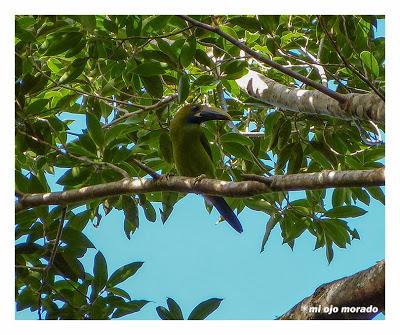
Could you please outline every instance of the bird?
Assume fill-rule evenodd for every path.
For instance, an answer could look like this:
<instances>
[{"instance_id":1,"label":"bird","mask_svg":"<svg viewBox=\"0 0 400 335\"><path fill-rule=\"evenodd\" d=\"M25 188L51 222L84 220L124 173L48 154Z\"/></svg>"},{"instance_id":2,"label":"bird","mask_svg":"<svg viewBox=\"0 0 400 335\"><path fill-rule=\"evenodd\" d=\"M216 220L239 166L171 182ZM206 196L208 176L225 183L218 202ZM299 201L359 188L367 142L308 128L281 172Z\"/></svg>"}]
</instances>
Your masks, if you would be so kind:
<instances>
[{"instance_id":1,"label":"bird","mask_svg":"<svg viewBox=\"0 0 400 335\"><path fill-rule=\"evenodd\" d=\"M170 134L174 164L179 175L189 177L194 177L198 178L207 177L215 179L216 175L215 168L212 158L210 145L200 125L204 122L212 120L231 120L230 115L222 109L206 105L196 104L188 104L180 108L170 123ZM233 211L222 197L218 196L204 195L204 198L214 206L220 214L237 232L242 233L243 229L241 223Z\"/></svg>"}]
</instances>

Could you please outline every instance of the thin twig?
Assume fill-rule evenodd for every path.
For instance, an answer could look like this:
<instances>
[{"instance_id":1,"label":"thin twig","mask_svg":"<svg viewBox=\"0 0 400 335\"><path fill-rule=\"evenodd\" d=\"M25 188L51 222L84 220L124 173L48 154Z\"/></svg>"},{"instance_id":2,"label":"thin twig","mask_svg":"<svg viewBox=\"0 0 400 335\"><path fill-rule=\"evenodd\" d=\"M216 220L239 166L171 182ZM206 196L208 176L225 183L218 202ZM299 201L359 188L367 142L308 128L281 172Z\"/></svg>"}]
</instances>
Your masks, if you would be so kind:
<instances>
[{"instance_id":1,"label":"thin twig","mask_svg":"<svg viewBox=\"0 0 400 335\"><path fill-rule=\"evenodd\" d=\"M65 219L67 208L65 205L62 209L59 225L57 231L56 236L50 258L48 264L46 268L46 278L47 276L49 271L53 264L57 251L62 234L63 227Z\"/></svg>"},{"instance_id":2,"label":"thin twig","mask_svg":"<svg viewBox=\"0 0 400 335\"><path fill-rule=\"evenodd\" d=\"M171 102L177 98L178 94L174 93L162 99L156 103L152 105L145 106L141 106L140 111L136 111L125 114L117 119L114 120L105 126L105 128L110 128L110 127L123 121L130 117L137 115L145 111L149 111L154 110L163 106ZM128 105L131 107L134 105Z\"/></svg>"},{"instance_id":3,"label":"thin twig","mask_svg":"<svg viewBox=\"0 0 400 335\"><path fill-rule=\"evenodd\" d=\"M159 174L155 171L149 167L138 160L133 158L130 158L131 163L132 162L148 174L154 179L158 179L162 176Z\"/></svg>"},{"instance_id":4,"label":"thin twig","mask_svg":"<svg viewBox=\"0 0 400 335\"><path fill-rule=\"evenodd\" d=\"M42 282L40 287L38 291L38 316L40 321L42 318L42 293L46 283L49 271L51 268L53 264L57 251L60 241L62 234L63 227L65 219L67 208L65 205L62 209L61 215L54 243L48 263L42 274Z\"/></svg>"},{"instance_id":5,"label":"thin twig","mask_svg":"<svg viewBox=\"0 0 400 335\"><path fill-rule=\"evenodd\" d=\"M15 268L27 269L31 271L34 271L41 272L45 271L46 267L39 267L29 266L19 265L15 265Z\"/></svg>"}]
</instances>

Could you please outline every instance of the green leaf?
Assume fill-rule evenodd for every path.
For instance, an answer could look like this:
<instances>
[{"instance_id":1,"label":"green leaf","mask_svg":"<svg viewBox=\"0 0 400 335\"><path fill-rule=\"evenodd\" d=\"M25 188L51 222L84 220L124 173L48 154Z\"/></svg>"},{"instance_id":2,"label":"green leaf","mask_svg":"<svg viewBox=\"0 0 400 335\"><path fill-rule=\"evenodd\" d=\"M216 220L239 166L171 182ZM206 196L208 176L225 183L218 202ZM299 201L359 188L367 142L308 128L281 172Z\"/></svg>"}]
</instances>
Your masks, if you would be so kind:
<instances>
[{"instance_id":1,"label":"green leaf","mask_svg":"<svg viewBox=\"0 0 400 335\"><path fill-rule=\"evenodd\" d=\"M238 60L232 60L234 61L229 61L221 65L221 71L223 75L224 73L224 79L238 79L245 75L248 71L247 69L248 65L247 62Z\"/></svg>"},{"instance_id":2,"label":"green leaf","mask_svg":"<svg viewBox=\"0 0 400 335\"><path fill-rule=\"evenodd\" d=\"M194 80L193 85L198 86L206 86L215 85L217 81L216 80L214 76L208 75L202 75L198 77L197 77L195 81Z\"/></svg>"},{"instance_id":3,"label":"green leaf","mask_svg":"<svg viewBox=\"0 0 400 335\"><path fill-rule=\"evenodd\" d=\"M217 309L223 300L223 299L216 298L212 298L202 302L195 307L190 314L188 318L188 320L203 320L213 312Z\"/></svg>"},{"instance_id":4,"label":"green leaf","mask_svg":"<svg viewBox=\"0 0 400 335\"><path fill-rule=\"evenodd\" d=\"M385 147L383 146L378 146L370 148L368 151L362 153L364 161L367 162L374 162L383 159L385 156Z\"/></svg>"},{"instance_id":5,"label":"green leaf","mask_svg":"<svg viewBox=\"0 0 400 335\"><path fill-rule=\"evenodd\" d=\"M166 28L172 16L168 15L154 15L145 25L143 29L145 31L149 33L153 32L154 31L159 31Z\"/></svg>"},{"instance_id":6,"label":"green leaf","mask_svg":"<svg viewBox=\"0 0 400 335\"><path fill-rule=\"evenodd\" d=\"M244 29L253 33L258 32L261 28L259 23L254 17L242 16L238 16L230 19L229 20L230 24L236 25Z\"/></svg>"},{"instance_id":7,"label":"green leaf","mask_svg":"<svg viewBox=\"0 0 400 335\"><path fill-rule=\"evenodd\" d=\"M179 305L171 298L167 298L167 304L170 312L174 319L175 320L181 320L185 319L183 317L182 311Z\"/></svg>"},{"instance_id":8,"label":"green leaf","mask_svg":"<svg viewBox=\"0 0 400 335\"><path fill-rule=\"evenodd\" d=\"M246 160L251 161L251 155L248 148L239 143L227 142L226 141L224 145L223 146L224 151L231 155L235 156L237 158L241 158Z\"/></svg>"},{"instance_id":9,"label":"green leaf","mask_svg":"<svg viewBox=\"0 0 400 335\"><path fill-rule=\"evenodd\" d=\"M226 143L241 143L239 144L249 147L251 150L254 146L254 142L249 138L245 136L238 133L226 133L220 137L220 140L223 145Z\"/></svg>"},{"instance_id":10,"label":"green leaf","mask_svg":"<svg viewBox=\"0 0 400 335\"><path fill-rule=\"evenodd\" d=\"M284 170L287 162L292 154L293 148L295 147L295 143L289 143L279 152L275 169L276 170L278 174L279 173Z\"/></svg>"},{"instance_id":11,"label":"green leaf","mask_svg":"<svg viewBox=\"0 0 400 335\"><path fill-rule=\"evenodd\" d=\"M126 235L129 240L131 236L139 226L139 218L137 205L136 203L131 197L127 196L123 196L122 200L123 208L125 216L124 223L124 230Z\"/></svg>"},{"instance_id":12,"label":"green leaf","mask_svg":"<svg viewBox=\"0 0 400 335\"><path fill-rule=\"evenodd\" d=\"M61 84L66 84L74 80L80 76L84 70L88 59L86 57L84 58L79 58L75 59L64 74L60 78L58 83Z\"/></svg>"},{"instance_id":13,"label":"green leaf","mask_svg":"<svg viewBox=\"0 0 400 335\"><path fill-rule=\"evenodd\" d=\"M92 172L92 170L86 167L82 167L76 166L71 169L67 170L56 182L57 184L72 187L80 184L84 182L84 181L88 179Z\"/></svg>"},{"instance_id":14,"label":"green leaf","mask_svg":"<svg viewBox=\"0 0 400 335\"><path fill-rule=\"evenodd\" d=\"M92 32L93 32L96 27L96 16L94 15L79 15L78 18L82 25L87 31Z\"/></svg>"},{"instance_id":15,"label":"green leaf","mask_svg":"<svg viewBox=\"0 0 400 335\"><path fill-rule=\"evenodd\" d=\"M272 230L276 225L279 221L279 215L271 215L269 220L266 225L265 231L261 245L261 248L260 253L264 251L265 247L266 244L269 238L270 234Z\"/></svg>"},{"instance_id":16,"label":"green leaf","mask_svg":"<svg viewBox=\"0 0 400 335\"><path fill-rule=\"evenodd\" d=\"M332 246L332 242L330 241L328 242L327 242L325 247L326 249L326 257L328 261L329 265L333 259L334 255L334 252Z\"/></svg>"},{"instance_id":17,"label":"green leaf","mask_svg":"<svg viewBox=\"0 0 400 335\"><path fill-rule=\"evenodd\" d=\"M190 89L189 76L186 74L184 74L180 76L178 83L178 103L182 104L183 103L184 103L187 98L189 94Z\"/></svg>"},{"instance_id":18,"label":"green leaf","mask_svg":"<svg viewBox=\"0 0 400 335\"><path fill-rule=\"evenodd\" d=\"M20 311L25 309L29 307L33 308L37 305L38 297L38 292L37 292L33 290L29 287L26 287L17 295L16 300L16 311Z\"/></svg>"},{"instance_id":19,"label":"green leaf","mask_svg":"<svg viewBox=\"0 0 400 335\"><path fill-rule=\"evenodd\" d=\"M28 42L34 42L36 41L36 37L35 36L30 30L22 28L17 22L15 26L15 36L21 40L21 41Z\"/></svg>"},{"instance_id":20,"label":"green leaf","mask_svg":"<svg viewBox=\"0 0 400 335\"><path fill-rule=\"evenodd\" d=\"M173 152L172 143L168 132L162 132L160 135L159 141L160 155L162 159L171 164L173 163Z\"/></svg>"},{"instance_id":21,"label":"green leaf","mask_svg":"<svg viewBox=\"0 0 400 335\"><path fill-rule=\"evenodd\" d=\"M383 192L381 187L367 187L366 189L371 196L375 199L379 201L384 205L385 205L385 196L384 192Z\"/></svg>"},{"instance_id":22,"label":"green leaf","mask_svg":"<svg viewBox=\"0 0 400 335\"><path fill-rule=\"evenodd\" d=\"M94 292L93 295L96 299L98 293L104 288L107 282L108 276L107 264L105 259L102 253L99 251L96 255L94 261L93 273L94 273L93 288Z\"/></svg>"},{"instance_id":23,"label":"green leaf","mask_svg":"<svg viewBox=\"0 0 400 335\"><path fill-rule=\"evenodd\" d=\"M87 238L87 236L80 231L72 228L67 227L63 229L62 240L63 242L67 243L70 247L75 248L95 248L95 247L91 241Z\"/></svg>"},{"instance_id":24,"label":"green leaf","mask_svg":"<svg viewBox=\"0 0 400 335\"><path fill-rule=\"evenodd\" d=\"M373 54L369 51L363 51L360 53L360 57L364 65L370 73L371 73L376 77L380 76L379 75L379 65L376 59Z\"/></svg>"},{"instance_id":25,"label":"green leaf","mask_svg":"<svg viewBox=\"0 0 400 335\"><path fill-rule=\"evenodd\" d=\"M108 292L118 296L122 297L126 299L131 300L131 298L129 294L124 290L116 287L107 287L106 290Z\"/></svg>"},{"instance_id":26,"label":"green leaf","mask_svg":"<svg viewBox=\"0 0 400 335\"><path fill-rule=\"evenodd\" d=\"M38 219L36 213L32 210L23 210L25 211L21 211L15 214L15 222L19 227L20 228L28 228Z\"/></svg>"},{"instance_id":27,"label":"green leaf","mask_svg":"<svg viewBox=\"0 0 400 335\"><path fill-rule=\"evenodd\" d=\"M281 37L281 45L283 46L287 44L288 44L294 40L298 39L302 37L303 37L303 33L299 32L290 32L286 34L283 34Z\"/></svg>"},{"instance_id":28,"label":"green leaf","mask_svg":"<svg viewBox=\"0 0 400 335\"><path fill-rule=\"evenodd\" d=\"M287 119L280 127L278 137L277 146L279 150L283 149L289 142L289 140L291 133L292 127L291 122L292 121ZM296 147L295 149L299 148L297 144Z\"/></svg>"},{"instance_id":29,"label":"green leaf","mask_svg":"<svg viewBox=\"0 0 400 335\"><path fill-rule=\"evenodd\" d=\"M160 76L152 76L150 77L141 77L141 80L144 86L146 91L152 96L157 98L161 98L163 95L164 87Z\"/></svg>"},{"instance_id":30,"label":"green leaf","mask_svg":"<svg viewBox=\"0 0 400 335\"><path fill-rule=\"evenodd\" d=\"M125 303L118 306L118 307L112 315L112 318L117 318L140 311L149 301L145 300L131 300L133 301L125 302Z\"/></svg>"},{"instance_id":31,"label":"green leaf","mask_svg":"<svg viewBox=\"0 0 400 335\"><path fill-rule=\"evenodd\" d=\"M205 51L201 50L202 49L197 49L195 55L195 59L201 64L207 67L211 68L212 66L212 61Z\"/></svg>"},{"instance_id":32,"label":"green leaf","mask_svg":"<svg viewBox=\"0 0 400 335\"><path fill-rule=\"evenodd\" d=\"M333 207L337 207L341 206L344 203L345 199L346 188L335 188L332 195L332 205Z\"/></svg>"},{"instance_id":33,"label":"green leaf","mask_svg":"<svg viewBox=\"0 0 400 335\"><path fill-rule=\"evenodd\" d=\"M346 244L350 242L350 239L348 231L346 227L346 225L342 220L334 219L322 219L321 222L321 226L324 231L331 241L332 240L338 247L342 248L346 248Z\"/></svg>"},{"instance_id":34,"label":"green leaf","mask_svg":"<svg viewBox=\"0 0 400 335\"><path fill-rule=\"evenodd\" d=\"M351 188L352 195L354 200L358 199L366 205L368 206L370 203L370 197L367 191L361 188Z\"/></svg>"},{"instance_id":35,"label":"green leaf","mask_svg":"<svg viewBox=\"0 0 400 335\"><path fill-rule=\"evenodd\" d=\"M179 56L179 60L182 67L188 67L191 63L196 52L196 47L197 43L195 35L191 35L185 42L183 46L182 47L181 52Z\"/></svg>"},{"instance_id":36,"label":"green leaf","mask_svg":"<svg viewBox=\"0 0 400 335\"><path fill-rule=\"evenodd\" d=\"M89 210L85 210L73 215L73 216L68 219L68 224L67 222L66 228L70 228L78 231L82 231L86 226L90 218L91 214Z\"/></svg>"},{"instance_id":37,"label":"green leaf","mask_svg":"<svg viewBox=\"0 0 400 335\"><path fill-rule=\"evenodd\" d=\"M57 253L54 259L54 264L57 269L65 276L75 281L79 279L85 279L85 271L83 266L79 260L77 259L75 255L68 251L64 250L65 251Z\"/></svg>"},{"instance_id":38,"label":"green leaf","mask_svg":"<svg viewBox=\"0 0 400 335\"><path fill-rule=\"evenodd\" d=\"M176 192L162 192L161 195L162 207L162 211L160 208L161 219L163 223L164 224L172 212L174 204L177 202L178 198L178 193Z\"/></svg>"},{"instance_id":39,"label":"green leaf","mask_svg":"<svg viewBox=\"0 0 400 335\"><path fill-rule=\"evenodd\" d=\"M288 169L288 174L294 174L298 173L302 166L303 160L303 150L301 144L296 142L293 146L289 160Z\"/></svg>"},{"instance_id":40,"label":"green leaf","mask_svg":"<svg viewBox=\"0 0 400 335\"><path fill-rule=\"evenodd\" d=\"M105 18L103 21L103 25L105 29L116 34L118 34L118 28L117 24L113 21Z\"/></svg>"},{"instance_id":41,"label":"green leaf","mask_svg":"<svg viewBox=\"0 0 400 335\"><path fill-rule=\"evenodd\" d=\"M325 158L327 162L329 162L331 166L335 169L337 166L338 162L336 156L331 150L328 146L328 145L322 142L314 141L313 141L309 143L314 150L314 151L321 154Z\"/></svg>"},{"instance_id":42,"label":"green leaf","mask_svg":"<svg viewBox=\"0 0 400 335\"><path fill-rule=\"evenodd\" d=\"M142 262L133 262L128 264L121 267L115 271L113 273L110 277L107 284L107 287L112 287L124 281L135 274L141 267L144 263Z\"/></svg>"},{"instance_id":43,"label":"green leaf","mask_svg":"<svg viewBox=\"0 0 400 335\"><path fill-rule=\"evenodd\" d=\"M161 320L174 320L174 316L171 314L169 310L162 306L158 306L156 309L156 311Z\"/></svg>"},{"instance_id":44,"label":"green leaf","mask_svg":"<svg viewBox=\"0 0 400 335\"><path fill-rule=\"evenodd\" d=\"M264 30L268 33L272 33L275 32L279 25L279 15L258 15L257 18L261 25L263 29Z\"/></svg>"},{"instance_id":45,"label":"green leaf","mask_svg":"<svg viewBox=\"0 0 400 335\"><path fill-rule=\"evenodd\" d=\"M134 70L134 72L142 77L151 77L156 76L162 74L164 74L166 69L168 68L168 66L158 62L151 61L140 64Z\"/></svg>"},{"instance_id":46,"label":"green leaf","mask_svg":"<svg viewBox=\"0 0 400 335\"><path fill-rule=\"evenodd\" d=\"M141 205L144 211L145 216L148 221L155 222L156 220L156 212L154 208L151 203L152 202L146 201L143 203L141 203Z\"/></svg>"},{"instance_id":47,"label":"green leaf","mask_svg":"<svg viewBox=\"0 0 400 335\"><path fill-rule=\"evenodd\" d=\"M128 37L136 36L140 36L142 28L142 16L134 15L135 16L129 15L126 22L126 32Z\"/></svg>"},{"instance_id":48,"label":"green leaf","mask_svg":"<svg viewBox=\"0 0 400 335\"><path fill-rule=\"evenodd\" d=\"M168 42L164 39L158 39L157 42L157 44L160 50L169 57L171 61L176 62L177 60L177 55L174 50Z\"/></svg>"},{"instance_id":49,"label":"green leaf","mask_svg":"<svg viewBox=\"0 0 400 335\"><path fill-rule=\"evenodd\" d=\"M284 117L279 117L282 115L279 113L271 113L266 117L265 124L265 129L266 135L270 135L270 138L268 146L266 151L269 151L275 148L278 142L279 136L279 132L282 125L285 121Z\"/></svg>"},{"instance_id":50,"label":"green leaf","mask_svg":"<svg viewBox=\"0 0 400 335\"><path fill-rule=\"evenodd\" d=\"M54 56L62 53L76 46L80 42L84 35L80 32L73 31L75 32L69 32L52 36L53 39L49 42L49 46L46 52L45 53L46 56Z\"/></svg>"},{"instance_id":51,"label":"green leaf","mask_svg":"<svg viewBox=\"0 0 400 335\"><path fill-rule=\"evenodd\" d=\"M243 200L245 205L251 209L257 211L262 211L268 214L272 213L274 211L274 207L268 201L261 199L256 199L246 198L244 199Z\"/></svg>"},{"instance_id":52,"label":"green leaf","mask_svg":"<svg viewBox=\"0 0 400 335\"><path fill-rule=\"evenodd\" d=\"M49 101L49 99L38 99L28 105L27 112L29 114L33 115L37 115L44 111L44 109L48 103Z\"/></svg>"},{"instance_id":53,"label":"green leaf","mask_svg":"<svg viewBox=\"0 0 400 335\"><path fill-rule=\"evenodd\" d=\"M102 148L104 143L104 132L101 125L99 120L98 119L95 115L89 112L87 112L86 116L86 120L88 132L91 138L96 145L97 147Z\"/></svg>"},{"instance_id":54,"label":"green leaf","mask_svg":"<svg viewBox=\"0 0 400 335\"><path fill-rule=\"evenodd\" d=\"M325 212L324 215L327 217L335 218L339 218L356 217L364 215L367 211L359 207L355 206L339 206L341 207L336 207Z\"/></svg>"}]
</instances>

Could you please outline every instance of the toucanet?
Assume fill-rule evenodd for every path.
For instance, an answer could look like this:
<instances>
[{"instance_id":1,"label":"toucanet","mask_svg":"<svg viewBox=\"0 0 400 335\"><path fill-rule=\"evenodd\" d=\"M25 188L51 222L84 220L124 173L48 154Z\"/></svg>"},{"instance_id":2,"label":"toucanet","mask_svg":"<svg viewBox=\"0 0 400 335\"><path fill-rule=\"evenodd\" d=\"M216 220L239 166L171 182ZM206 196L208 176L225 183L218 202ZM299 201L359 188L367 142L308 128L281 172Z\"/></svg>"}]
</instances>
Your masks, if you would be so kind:
<instances>
[{"instance_id":1,"label":"toucanet","mask_svg":"<svg viewBox=\"0 0 400 335\"><path fill-rule=\"evenodd\" d=\"M231 120L230 115L221 109L209 106L196 104L194 105L185 105L177 112L170 125L170 135L172 144L174 161L178 174L182 176L193 177L198 177L204 175L210 178L216 178L214 163L212 159L211 148L207 139L200 126L202 122L213 120ZM218 196L205 195L204 197L217 209L220 214L237 232L241 233L243 229L240 222L235 214L223 198Z\"/></svg>"}]
</instances>

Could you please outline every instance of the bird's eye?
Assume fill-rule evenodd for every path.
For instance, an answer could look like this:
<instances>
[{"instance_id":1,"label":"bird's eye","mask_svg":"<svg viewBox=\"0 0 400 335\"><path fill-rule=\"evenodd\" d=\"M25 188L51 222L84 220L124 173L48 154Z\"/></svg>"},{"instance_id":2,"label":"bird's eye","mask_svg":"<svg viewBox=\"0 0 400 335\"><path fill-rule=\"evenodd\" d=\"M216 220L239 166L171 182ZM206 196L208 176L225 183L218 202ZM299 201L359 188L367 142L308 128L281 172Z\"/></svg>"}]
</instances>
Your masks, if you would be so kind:
<instances>
[{"instance_id":1,"label":"bird's eye","mask_svg":"<svg viewBox=\"0 0 400 335\"><path fill-rule=\"evenodd\" d=\"M191 111L194 113L198 112L200 110L200 106L198 105L194 105L191 107Z\"/></svg>"}]
</instances>

